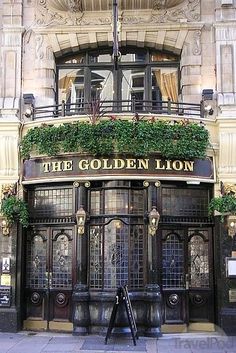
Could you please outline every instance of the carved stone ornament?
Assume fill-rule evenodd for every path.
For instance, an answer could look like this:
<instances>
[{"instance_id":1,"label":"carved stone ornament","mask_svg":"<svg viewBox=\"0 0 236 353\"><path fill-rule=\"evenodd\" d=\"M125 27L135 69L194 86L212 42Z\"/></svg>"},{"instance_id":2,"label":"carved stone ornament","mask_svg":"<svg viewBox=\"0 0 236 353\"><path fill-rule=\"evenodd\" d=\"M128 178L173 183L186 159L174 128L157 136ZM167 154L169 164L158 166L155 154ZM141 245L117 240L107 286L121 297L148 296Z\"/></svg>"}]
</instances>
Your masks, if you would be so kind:
<instances>
[{"instance_id":1,"label":"carved stone ornament","mask_svg":"<svg viewBox=\"0 0 236 353\"><path fill-rule=\"evenodd\" d=\"M224 183L223 186L223 193L226 194L236 194L236 185L234 184L228 183Z\"/></svg>"},{"instance_id":2,"label":"carved stone ornament","mask_svg":"<svg viewBox=\"0 0 236 353\"><path fill-rule=\"evenodd\" d=\"M8 198L8 197L16 194L16 184L5 184L3 185L2 186L2 198Z\"/></svg>"},{"instance_id":3,"label":"carved stone ornament","mask_svg":"<svg viewBox=\"0 0 236 353\"><path fill-rule=\"evenodd\" d=\"M79 25L83 26L96 25L110 25L112 22L112 10L110 5L106 8L105 4L111 4L111 2L104 2L104 7L102 2L98 1L94 2L82 0L37 0L36 19L36 23L40 26L45 25L49 26L58 25ZM121 24L152 24L167 23L183 21L200 21L200 0L153 0L152 5L149 12L144 11L143 15L140 11L138 16L134 15L132 9L127 5L132 2L121 2L120 9L122 12ZM141 1L138 9L147 9L147 1L143 2ZM94 4L100 4L101 10L97 7L93 9ZM137 6L135 8L137 11Z\"/></svg>"},{"instance_id":4,"label":"carved stone ornament","mask_svg":"<svg viewBox=\"0 0 236 353\"><path fill-rule=\"evenodd\" d=\"M153 9L156 10L167 8L171 8L176 6L184 2L184 0L154 0L153 3Z\"/></svg>"}]
</instances>

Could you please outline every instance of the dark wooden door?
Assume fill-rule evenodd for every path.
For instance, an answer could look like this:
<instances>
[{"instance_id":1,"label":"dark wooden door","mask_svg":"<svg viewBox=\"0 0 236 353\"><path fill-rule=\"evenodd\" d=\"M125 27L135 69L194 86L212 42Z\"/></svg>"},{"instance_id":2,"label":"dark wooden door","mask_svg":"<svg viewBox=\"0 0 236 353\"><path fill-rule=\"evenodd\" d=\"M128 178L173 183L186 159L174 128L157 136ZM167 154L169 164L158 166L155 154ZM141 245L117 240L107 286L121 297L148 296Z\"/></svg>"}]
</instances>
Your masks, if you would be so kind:
<instances>
[{"instance_id":1,"label":"dark wooden door","mask_svg":"<svg viewBox=\"0 0 236 353\"><path fill-rule=\"evenodd\" d=\"M72 268L74 255L73 251L74 247L74 231L73 227L37 227L33 231L29 231L27 235L26 256L26 319L24 323L25 328L41 329L67 331L72 329L71 319L72 317L72 307L71 298L74 279Z\"/></svg>"},{"instance_id":2,"label":"dark wooden door","mask_svg":"<svg viewBox=\"0 0 236 353\"><path fill-rule=\"evenodd\" d=\"M183 324L209 322L214 322L214 306L213 283L212 256L212 234L211 229L202 229L186 228L173 230L167 229L162 231L162 274L161 278L163 297L163 312L165 324Z\"/></svg>"}]
</instances>

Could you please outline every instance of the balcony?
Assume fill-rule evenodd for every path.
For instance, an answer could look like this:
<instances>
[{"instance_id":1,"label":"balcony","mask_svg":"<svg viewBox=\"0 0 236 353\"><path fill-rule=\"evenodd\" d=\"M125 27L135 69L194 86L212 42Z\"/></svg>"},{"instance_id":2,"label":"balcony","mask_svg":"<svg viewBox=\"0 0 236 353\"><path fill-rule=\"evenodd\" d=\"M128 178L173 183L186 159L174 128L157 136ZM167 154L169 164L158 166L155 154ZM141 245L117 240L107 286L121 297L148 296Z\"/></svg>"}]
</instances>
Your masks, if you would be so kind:
<instances>
[{"instance_id":1,"label":"balcony","mask_svg":"<svg viewBox=\"0 0 236 353\"><path fill-rule=\"evenodd\" d=\"M116 101L112 100L111 101L107 100L103 101L98 100L94 100L90 102L86 102L72 103L68 104L63 101L59 104L45 106L33 107L25 111L25 116L33 120L72 117L82 118L86 116L97 118L114 115L126 115L135 114L160 116L164 118L164 116L172 116L204 119L207 114L211 116L211 113L207 113L203 101L198 104L193 103L173 102L170 100L165 101L139 100L134 98L131 100L120 100Z\"/></svg>"}]
</instances>

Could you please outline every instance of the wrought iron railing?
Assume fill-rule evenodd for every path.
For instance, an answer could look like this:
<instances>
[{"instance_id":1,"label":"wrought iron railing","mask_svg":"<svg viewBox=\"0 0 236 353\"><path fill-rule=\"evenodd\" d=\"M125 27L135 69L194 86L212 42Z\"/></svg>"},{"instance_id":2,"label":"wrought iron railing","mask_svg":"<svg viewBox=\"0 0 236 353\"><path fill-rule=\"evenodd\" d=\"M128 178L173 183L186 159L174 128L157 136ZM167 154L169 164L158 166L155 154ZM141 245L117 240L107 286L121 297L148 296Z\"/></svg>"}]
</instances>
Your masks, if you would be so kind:
<instances>
[{"instance_id":1,"label":"wrought iron railing","mask_svg":"<svg viewBox=\"0 0 236 353\"><path fill-rule=\"evenodd\" d=\"M170 100L165 101L143 100L131 99L133 100L106 101L108 100L102 101L96 100L89 102L71 103L67 103L64 101L60 104L36 107L32 107L32 119L34 120L42 118L50 118L65 117L75 115L84 115L100 117L107 115L122 113L137 113L142 115L149 114L158 114L173 115L204 118L204 107L202 102L198 104L193 103L173 102Z\"/></svg>"}]
</instances>

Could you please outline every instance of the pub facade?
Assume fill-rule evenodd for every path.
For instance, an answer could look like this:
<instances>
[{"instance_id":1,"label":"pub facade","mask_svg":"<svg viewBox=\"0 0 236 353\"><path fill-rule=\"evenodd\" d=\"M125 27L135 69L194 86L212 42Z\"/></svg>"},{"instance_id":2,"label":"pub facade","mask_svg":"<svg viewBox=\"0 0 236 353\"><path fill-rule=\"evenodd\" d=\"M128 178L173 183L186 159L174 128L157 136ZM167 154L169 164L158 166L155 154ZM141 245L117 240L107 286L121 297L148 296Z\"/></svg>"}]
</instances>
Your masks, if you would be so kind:
<instances>
[{"instance_id":1,"label":"pub facade","mask_svg":"<svg viewBox=\"0 0 236 353\"><path fill-rule=\"evenodd\" d=\"M236 281L234 277L234 220L227 215L209 213L209 205L213 197L227 195L234 198L236 191L234 144L236 127L235 120L234 54L235 40L234 22L236 6L233 1L210 1L206 4L199 0L135 1L106 1L78 0L73 2L53 0L26 2L18 0L12 13L12 3L5 0L0 8L0 18L3 26L0 30L1 43L0 78L3 83L0 93L0 142L1 146L0 181L2 189L2 209L0 239L1 282L0 287L0 331L14 331L22 330L70 332L74 334L106 333L117 289L127 285L139 334L158 337L165 332L215 331L222 328L227 334L234 334L236 318ZM122 310L117 317L117 330L125 331L127 321Z\"/></svg>"}]
</instances>

